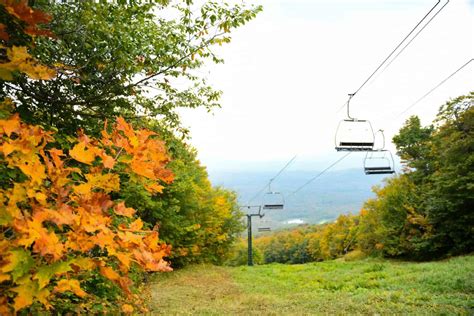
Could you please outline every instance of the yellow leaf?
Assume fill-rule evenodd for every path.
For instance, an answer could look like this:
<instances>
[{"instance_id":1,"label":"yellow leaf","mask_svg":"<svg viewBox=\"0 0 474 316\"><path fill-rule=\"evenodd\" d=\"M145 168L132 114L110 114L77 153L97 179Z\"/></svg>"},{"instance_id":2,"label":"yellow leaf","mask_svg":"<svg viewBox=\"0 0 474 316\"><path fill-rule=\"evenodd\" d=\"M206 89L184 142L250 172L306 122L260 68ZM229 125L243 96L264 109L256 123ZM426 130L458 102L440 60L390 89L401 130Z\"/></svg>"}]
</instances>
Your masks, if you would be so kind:
<instances>
[{"instance_id":1,"label":"yellow leaf","mask_svg":"<svg viewBox=\"0 0 474 316\"><path fill-rule=\"evenodd\" d=\"M23 173L31 178L34 183L41 184L42 182L46 177L46 170L43 164L39 161L25 161L20 164L18 164L18 166Z\"/></svg>"},{"instance_id":2,"label":"yellow leaf","mask_svg":"<svg viewBox=\"0 0 474 316\"><path fill-rule=\"evenodd\" d=\"M92 184L90 183L83 183L85 184L80 184L73 187L74 192L77 194L82 195L86 195L91 193L92 189Z\"/></svg>"},{"instance_id":3,"label":"yellow leaf","mask_svg":"<svg viewBox=\"0 0 474 316\"><path fill-rule=\"evenodd\" d=\"M134 310L132 306L128 304L123 304L122 307L122 312L123 312L128 314L133 313Z\"/></svg>"},{"instance_id":4,"label":"yellow leaf","mask_svg":"<svg viewBox=\"0 0 474 316\"><path fill-rule=\"evenodd\" d=\"M95 157L95 153L91 150L86 150L86 147L84 143L77 143L69 152L70 156L76 160L83 163L90 164L94 161Z\"/></svg>"},{"instance_id":5,"label":"yellow leaf","mask_svg":"<svg viewBox=\"0 0 474 316\"><path fill-rule=\"evenodd\" d=\"M34 299L34 295L37 291L37 284L32 282L29 278L25 278L24 282L20 285L12 289L12 291L17 293L18 295L15 297L14 302L14 308L16 312L23 308L28 306L32 304Z\"/></svg>"},{"instance_id":6,"label":"yellow leaf","mask_svg":"<svg viewBox=\"0 0 474 316\"><path fill-rule=\"evenodd\" d=\"M96 267L96 265L95 261L89 258L80 257L72 260L70 264L77 267L81 270L90 270Z\"/></svg>"},{"instance_id":7,"label":"yellow leaf","mask_svg":"<svg viewBox=\"0 0 474 316\"><path fill-rule=\"evenodd\" d=\"M47 204L46 200L47 202L47 197L44 193L40 192L38 192L35 194L35 198L41 205L45 206Z\"/></svg>"},{"instance_id":8,"label":"yellow leaf","mask_svg":"<svg viewBox=\"0 0 474 316\"><path fill-rule=\"evenodd\" d=\"M120 191L120 180L119 175L115 174L102 174L86 174L87 183L81 184L74 187L73 186L73 190L78 194L82 195L86 195L91 194L92 190L97 188L103 190L107 193L114 191Z\"/></svg>"},{"instance_id":9,"label":"yellow leaf","mask_svg":"<svg viewBox=\"0 0 474 316\"><path fill-rule=\"evenodd\" d=\"M80 285L79 281L75 279L71 279L69 280L63 279L58 282L56 287L54 288L54 292L57 292L62 293L68 291L72 292L78 296L82 298L88 295L87 294L87 293L83 291L80 287Z\"/></svg>"},{"instance_id":10,"label":"yellow leaf","mask_svg":"<svg viewBox=\"0 0 474 316\"><path fill-rule=\"evenodd\" d=\"M30 279L29 276L26 276L17 281L18 286L12 289L12 291L18 293L14 300L14 305L15 313L25 307L29 306L34 303L35 300L43 303L48 309L52 306L48 302L47 298L50 294L49 290L45 289L40 290L37 282Z\"/></svg>"},{"instance_id":11,"label":"yellow leaf","mask_svg":"<svg viewBox=\"0 0 474 316\"><path fill-rule=\"evenodd\" d=\"M37 60L32 57L27 51L27 47L23 46L14 46L7 49L7 57L9 62L0 64L0 68L3 69L3 73L6 74L6 71L19 71L27 74L30 78L35 79L40 79L47 80L53 78L56 74L55 70L48 67L44 65L39 64Z\"/></svg>"},{"instance_id":12,"label":"yellow leaf","mask_svg":"<svg viewBox=\"0 0 474 316\"><path fill-rule=\"evenodd\" d=\"M129 227L131 229L129 230L136 231L140 231L143 227L143 223L141 219L142 218L138 218L138 219L131 223Z\"/></svg>"}]
</instances>

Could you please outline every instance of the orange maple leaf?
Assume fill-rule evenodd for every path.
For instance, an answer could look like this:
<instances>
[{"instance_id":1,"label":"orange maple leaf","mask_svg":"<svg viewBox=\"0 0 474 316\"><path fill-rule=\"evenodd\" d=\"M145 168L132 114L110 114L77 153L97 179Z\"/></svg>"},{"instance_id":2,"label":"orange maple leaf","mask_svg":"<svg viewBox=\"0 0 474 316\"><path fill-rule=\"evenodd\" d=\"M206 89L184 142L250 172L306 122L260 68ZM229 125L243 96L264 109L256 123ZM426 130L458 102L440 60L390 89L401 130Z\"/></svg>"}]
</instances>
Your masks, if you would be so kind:
<instances>
[{"instance_id":1,"label":"orange maple leaf","mask_svg":"<svg viewBox=\"0 0 474 316\"><path fill-rule=\"evenodd\" d=\"M11 153L16 149L16 146L13 145L7 141L3 143L4 144L0 146L0 151L2 151L5 157L9 155Z\"/></svg>"},{"instance_id":2,"label":"orange maple leaf","mask_svg":"<svg viewBox=\"0 0 474 316\"><path fill-rule=\"evenodd\" d=\"M114 255L120 262L125 268L126 271L128 271L130 267L131 259L130 254L126 253L115 253Z\"/></svg>"},{"instance_id":3,"label":"orange maple leaf","mask_svg":"<svg viewBox=\"0 0 474 316\"><path fill-rule=\"evenodd\" d=\"M114 212L118 215L126 216L127 217L131 218L136 212L137 211L132 208L128 208L125 206L125 202L119 202L114 208Z\"/></svg>"},{"instance_id":4,"label":"orange maple leaf","mask_svg":"<svg viewBox=\"0 0 474 316\"><path fill-rule=\"evenodd\" d=\"M53 232L47 232L42 230L38 239L36 239L33 247L33 251L39 253L43 256L51 255L53 261L59 260L63 254L65 249L63 243L59 239L57 235Z\"/></svg>"},{"instance_id":5,"label":"orange maple leaf","mask_svg":"<svg viewBox=\"0 0 474 316\"><path fill-rule=\"evenodd\" d=\"M17 113L10 117L9 119L5 120L0 120L0 127L7 136L10 137L13 132L18 132L21 126L20 121L19 114Z\"/></svg>"},{"instance_id":6,"label":"orange maple leaf","mask_svg":"<svg viewBox=\"0 0 474 316\"><path fill-rule=\"evenodd\" d=\"M116 162L114 158L106 154L101 154L102 162L105 168L112 169L115 165Z\"/></svg>"},{"instance_id":7,"label":"orange maple leaf","mask_svg":"<svg viewBox=\"0 0 474 316\"><path fill-rule=\"evenodd\" d=\"M114 241L115 235L114 233L107 229L101 230L98 234L93 237L94 243L104 249L107 247L112 247L113 249L116 245L116 242Z\"/></svg>"},{"instance_id":8,"label":"orange maple leaf","mask_svg":"<svg viewBox=\"0 0 474 316\"><path fill-rule=\"evenodd\" d=\"M102 275L108 279L112 281L118 281L121 277L118 273L111 268L106 266L101 266L99 270Z\"/></svg>"}]
</instances>

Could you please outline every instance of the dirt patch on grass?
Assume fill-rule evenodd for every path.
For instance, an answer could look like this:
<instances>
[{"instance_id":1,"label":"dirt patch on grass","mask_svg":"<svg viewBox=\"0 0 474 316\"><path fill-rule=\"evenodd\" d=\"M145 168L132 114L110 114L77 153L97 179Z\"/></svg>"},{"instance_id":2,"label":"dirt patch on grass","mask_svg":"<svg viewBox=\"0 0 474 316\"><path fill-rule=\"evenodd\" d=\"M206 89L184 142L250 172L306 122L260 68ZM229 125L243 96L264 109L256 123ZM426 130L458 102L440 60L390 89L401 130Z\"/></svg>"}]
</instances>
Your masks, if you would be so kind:
<instances>
[{"instance_id":1,"label":"dirt patch on grass","mask_svg":"<svg viewBox=\"0 0 474 316\"><path fill-rule=\"evenodd\" d=\"M239 288L233 281L228 272L223 268L212 266L207 266L199 265L172 272L173 273L159 275L151 281L147 290L150 312L154 314L177 314L181 315L190 314L219 314L219 311L228 310L235 302L235 298L241 295Z\"/></svg>"}]
</instances>

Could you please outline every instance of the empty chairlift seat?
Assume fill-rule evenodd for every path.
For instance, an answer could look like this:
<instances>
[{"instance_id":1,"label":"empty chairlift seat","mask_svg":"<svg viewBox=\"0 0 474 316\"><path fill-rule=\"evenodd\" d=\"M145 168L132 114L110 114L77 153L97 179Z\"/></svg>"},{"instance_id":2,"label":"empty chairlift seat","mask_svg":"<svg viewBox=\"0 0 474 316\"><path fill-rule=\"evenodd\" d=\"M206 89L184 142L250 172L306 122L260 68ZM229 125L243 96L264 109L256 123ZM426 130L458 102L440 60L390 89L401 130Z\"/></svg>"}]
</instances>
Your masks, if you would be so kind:
<instances>
[{"instance_id":1,"label":"empty chairlift seat","mask_svg":"<svg viewBox=\"0 0 474 316\"><path fill-rule=\"evenodd\" d=\"M284 199L282 194L278 192L270 192L272 191L265 193L264 198L263 196L263 201L262 205L263 209L268 210L280 210L284 209Z\"/></svg>"},{"instance_id":2,"label":"empty chairlift seat","mask_svg":"<svg viewBox=\"0 0 474 316\"><path fill-rule=\"evenodd\" d=\"M364 160L364 171L366 175L389 174L395 174L395 169L393 157L390 151L386 150L377 150L375 151L367 152L366 156Z\"/></svg>"},{"instance_id":3,"label":"empty chairlift seat","mask_svg":"<svg viewBox=\"0 0 474 316\"><path fill-rule=\"evenodd\" d=\"M260 218L258 225L258 232L270 232L271 230L271 225L269 220L261 219Z\"/></svg>"},{"instance_id":4,"label":"empty chairlift seat","mask_svg":"<svg viewBox=\"0 0 474 316\"><path fill-rule=\"evenodd\" d=\"M373 150L374 144L374 135L371 123L366 120L349 119L345 119L340 122L337 129L335 139L335 149L338 151L369 151Z\"/></svg>"}]
</instances>

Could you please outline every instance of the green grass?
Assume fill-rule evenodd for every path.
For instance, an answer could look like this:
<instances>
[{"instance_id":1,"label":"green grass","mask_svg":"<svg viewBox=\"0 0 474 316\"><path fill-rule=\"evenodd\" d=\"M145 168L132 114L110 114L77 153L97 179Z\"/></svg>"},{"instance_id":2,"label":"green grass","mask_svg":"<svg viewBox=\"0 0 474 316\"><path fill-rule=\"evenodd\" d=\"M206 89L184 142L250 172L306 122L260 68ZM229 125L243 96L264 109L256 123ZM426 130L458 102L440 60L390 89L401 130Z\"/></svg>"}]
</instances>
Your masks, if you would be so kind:
<instances>
[{"instance_id":1,"label":"green grass","mask_svg":"<svg viewBox=\"0 0 474 316\"><path fill-rule=\"evenodd\" d=\"M194 266L167 274L159 274L149 286L150 311L154 314L179 315L193 314L202 315L264 315L363 314L462 315L474 315L474 256L467 256L439 262L425 263L412 263L369 259L351 262L332 261L299 265L287 265L275 264L251 267L217 267L208 265Z\"/></svg>"}]
</instances>

